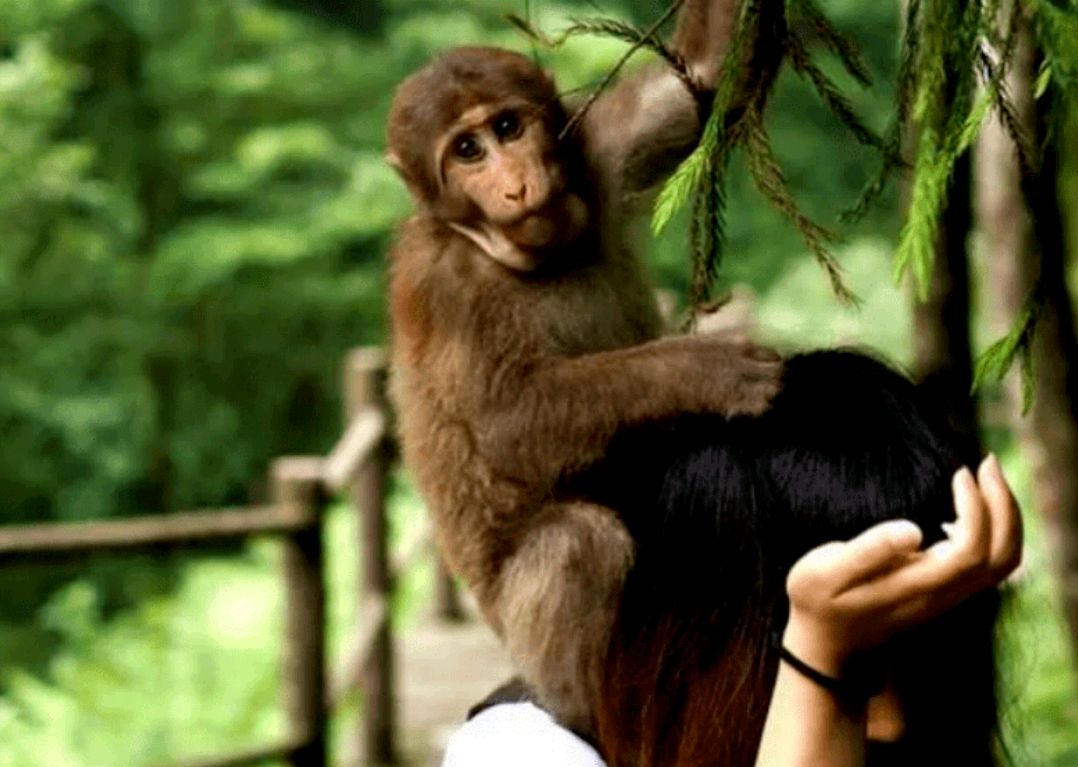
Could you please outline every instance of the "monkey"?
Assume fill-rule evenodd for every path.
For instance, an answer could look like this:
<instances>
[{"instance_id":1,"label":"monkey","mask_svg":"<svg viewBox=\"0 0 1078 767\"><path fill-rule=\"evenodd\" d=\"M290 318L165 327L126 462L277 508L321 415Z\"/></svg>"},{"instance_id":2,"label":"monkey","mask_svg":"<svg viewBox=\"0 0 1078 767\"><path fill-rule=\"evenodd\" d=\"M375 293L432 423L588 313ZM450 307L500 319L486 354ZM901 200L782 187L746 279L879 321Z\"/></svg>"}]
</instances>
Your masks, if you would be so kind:
<instances>
[{"instance_id":1,"label":"monkey","mask_svg":"<svg viewBox=\"0 0 1078 767\"><path fill-rule=\"evenodd\" d=\"M755 414L764 410L778 389L782 363L768 350L704 335L662 337L662 323L627 223L645 195L696 146L738 0L687 0L679 12L672 46L685 60L694 88L670 69L653 69L624 80L596 100L573 129L551 76L524 55L494 48L466 47L447 51L405 80L396 91L387 123L387 159L399 172L416 203L416 213L403 223L389 257L390 383L403 457L433 518L437 545L449 567L467 582L485 619L504 642L512 659L545 708L567 727L588 735L606 647L620 589L633 557L632 541L616 510L567 491L568 479L596 464L619 431L684 413Z\"/></svg>"}]
</instances>

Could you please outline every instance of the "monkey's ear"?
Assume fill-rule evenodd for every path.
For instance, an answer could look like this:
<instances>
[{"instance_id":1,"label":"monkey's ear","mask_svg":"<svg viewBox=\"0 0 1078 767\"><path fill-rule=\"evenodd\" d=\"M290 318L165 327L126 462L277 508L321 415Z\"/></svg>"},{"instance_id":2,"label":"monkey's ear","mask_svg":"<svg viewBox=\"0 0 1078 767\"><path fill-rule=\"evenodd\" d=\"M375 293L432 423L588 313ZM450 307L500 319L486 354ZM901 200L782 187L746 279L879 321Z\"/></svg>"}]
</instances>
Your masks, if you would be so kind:
<instances>
[{"instance_id":1,"label":"monkey's ear","mask_svg":"<svg viewBox=\"0 0 1078 767\"><path fill-rule=\"evenodd\" d=\"M403 164L399 156L391 150L387 150L384 155L384 160L400 174L404 175Z\"/></svg>"},{"instance_id":2,"label":"monkey's ear","mask_svg":"<svg viewBox=\"0 0 1078 767\"><path fill-rule=\"evenodd\" d=\"M415 178L406 168L398 153L388 149L384 155L384 159L397 173L404 182L408 190L415 200L419 200L423 199L420 186L416 182Z\"/></svg>"},{"instance_id":3,"label":"monkey's ear","mask_svg":"<svg viewBox=\"0 0 1078 767\"><path fill-rule=\"evenodd\" d=\"M411 190L414 185L414 180L406 169L402 160L398 154L391 150L387 150L384 155L384 159L398 174Z\"/></svg>"}]
</instances>

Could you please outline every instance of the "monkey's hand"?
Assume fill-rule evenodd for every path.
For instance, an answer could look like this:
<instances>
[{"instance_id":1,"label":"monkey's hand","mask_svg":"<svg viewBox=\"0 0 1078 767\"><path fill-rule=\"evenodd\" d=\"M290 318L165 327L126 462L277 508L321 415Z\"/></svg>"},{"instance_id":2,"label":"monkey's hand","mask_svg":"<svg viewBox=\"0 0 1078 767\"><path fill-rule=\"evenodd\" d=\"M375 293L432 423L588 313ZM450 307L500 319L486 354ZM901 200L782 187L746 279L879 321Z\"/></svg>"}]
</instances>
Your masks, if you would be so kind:
<instances>
[{"instance_id":1,"label":"monkey's hand","mask_svg":"<svg viewBox=\"0 0 1078 767\"><path fill-rule=\"evenodd\" d=\"M702 406L707 412L716 412L726 416L757 415L766 410L780 389L783 370L782 358L772 350L749 343L731 341L725 336L713 334L689 337L696 344L698 357L696 375L704 386Z\"/></svg>"},{"instance_id":2,"label":"monkey's hand","mask_svg":"<svg viewBox=\"0 0 1078 767\"><path fill-rule=\"evenodd\" d=\"M975 593L993 587L1017 567L1021 557L1022 529L1018 508L994 456L990 456L980 465L976 481L968 469L959 470L952 481L957 520L945 527L947 538L921 551L921 530L910 522L899 519L878 524L850 541L827 543L810 551L793 566L786 582L791 604L790 617L783 639L785 647L808 664L829 675L840 677L843 666L853 653L879 645L904 630L941 614Z\"/></svg>"},{"instance_id":3,"label":"monkey's hand","mask_svg":"<svg viewBox=\"0 0 1078 767\"><path fill-rule=\"evenodd\" d=\"M712 413L728 416L757 414L767 409L780 387L783 367L780 357L772 351L715 335L661 338L637 345L573 357L553 356L502 374L497 395L480 419L485 429L476 435L480 449L506 476L554 478L590 465L602 458L613 436L626 427L693 413Z\"/></svg>"}]
</instances>

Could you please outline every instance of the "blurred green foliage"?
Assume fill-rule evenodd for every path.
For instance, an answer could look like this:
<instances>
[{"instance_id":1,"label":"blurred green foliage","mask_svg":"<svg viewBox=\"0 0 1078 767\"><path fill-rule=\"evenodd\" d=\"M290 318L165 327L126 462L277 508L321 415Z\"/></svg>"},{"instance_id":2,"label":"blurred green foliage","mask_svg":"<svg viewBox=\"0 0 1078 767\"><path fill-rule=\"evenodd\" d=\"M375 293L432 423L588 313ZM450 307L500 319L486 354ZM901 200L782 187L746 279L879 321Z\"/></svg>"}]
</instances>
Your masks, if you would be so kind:
<instances>
[{"instance_id":1,"label":"blurred green foliage","mask_svg":"<svg viewBox=\"0 0 1078 767\"><path fill-rule=\"evenodd\" d=\"M0 5L0 209L4 238L0 258L0 306L5 374L0 381L0 493L5 521L94 518L244 500L271 455L326 448L339 421L336 398L337 364L348 346L382 339L381 259L391 227L405 209L404 194L381 161L379 113L401 69L384 67L384 46L298 15L251 3L178 2L4 1Z\"/></svg>"},{"instance_id":2,"label":"blurred green foliage","mask_svg":"<svg viewBox=\"0 0 1078 767\"><path fill-rule=\"evenodd\" d=\"M570 15L623 14L647 22L661 11L654 0L0 0L0 524L113 517L248 501L259 496L266 465L274 455L326 451L340 434L339 366L348 347L384 341L384 258L395 224L410 210L405 191L382 160L384 117L396 82L444 47L477 41L533 51L504 21L504 13L528 13L539 27L555 31ZM232 559L94 559L88 566L0 568L0 767L136 764L258 741L280 729L275 711L279 592L273 547L258 546ZM899 223L894 189L837 250L866 306L860 315L840 308L794 230L760 198L734 161L722 286L746 285L759 295L759 318L769 339L794 346L868 342L901 361L910 355L906 298L889 283L889 263ZM809 215L832 222L872 175L879 158L851 140L802 83L781 76L769 114L770 130L791 186ZM859 91L832 60L824 64L875 128L882 128L890 109L898 18L893 4L829 0L823 6L839 27L861 42L878 85ZM567 89L593 86L624 49L614 41L589 39L537 54ZM647 252L658 283L685 297L690 271L684 220L677 220ZM355 564L351 535L332 531L335 643L354 603L341 588ZM1073 699L1040 695L1063 754L1075 748ZM1061 649L1038 679L1071 678ZM1034 608L1032 625L1054 618L1045 601ZM414 600L423 590L421 577L405 590ZM1078 190L1073 165L1065 184Z\"/></svg>"},{"instance_id":3,"label":"blurred green foliage","mask_svg":"<svg viewBox=\"0 0 1078 767\"><path fill-rule=\"evenodd\" d=\"M286 727L280 701L280 657L283 632L283 594L279 545L262 539L232 557L206 557L185 567L173 594L142 600L138 607L109 620L103 613L99 592L85 580L76 580L58 591L40 610L41 623L65 640L44 677L16 668L6 669L6 693L0 697L0 767L136 767L229 752L279 741ZM328 657L343 656L357 620L357 517L348 504L334 504L325 516ZM407 573L398 585L393 612L396 627L405 631L430 601L434 574L430 560ZM410 541L424 524L424 508L406 484L396 482L389 497L391 542ZM350 700L334 713L332 747L338 753L346 752L359 701ZM125 560L128 567L154 568L154 563Z\"/></svg>"},{"instance_id":4,"label":"blurred green foliage","mask_svg":"<svg viewBox=\"0 0 1078 767\"><path fill-rule=\"evenodd\" d=\"M5 374L0 380L0 493L3 521L99 518L245 500L270 457L285 452L320 451L331 445L338 424L337 367L345 348L383 340L383 258L394 225L409 209L404 190L381 159L383 119L394 84L438 49L471 40L527 47L500 18L517 4L491 0L452 4L399 0L364 5L369 22L385 36L366 35L321 9L348 4L145 0L135 3L88 0L0 0L0 325ZM777 142L811 213L832 217L862 184L871 155L850 145L805 90L784 82L773 110ZM744 189L731 214L729 279L765 288L798 250L796 235ZM618 42L587 39L543 55L569 88L592 84L621 51ZM848 2L837 9L840 21L877 31L866 40L869 57L881 74L888 72L894 23L890 10L863 10ZM682 232L674 232L652 250L660 281L682 291L688 273ZM568 5L532 3L536 23L554 27L572 10ZM863 96L869 114L884 115L889 93L884 86ZM894 218L884 209L866 230L887 234Z\"/></svg>"},{"instance_id":5,"label":"blurred green foliage","mask_svg":"<svg viewBox=\"0 0 1078 767\"><path fill-rule=\"evenodd\" d=\"M44 677L10 667L6 673L7 691L0 699L0 767L95 767L157 764L275 742L285 729L279 701L279 663L283 625L279 546L260 540L239 556L205 559L186 567L173 596L143 600L139 607L109 621L102 614L99 593L85 581L75 581L56 593L40 612L43 624L61 635L66 641ZM1071 767L1078 756L1078 702L1074 695L1066 628L1053 603L1051 579L1036 518L1029 518L1029 547L1025 569L1008 603L1000 637L1001 713L1011 767ZM356 619L356 515L346 505L337 505L328 513L326 525L329 657L340 657ZM394 612L395 623L407 642L407 628L430 603L434 574L429 562L409 572L399 585ZM407 486L397 484L390 499L392 540L409 540L422 523L424 508ZM331 726L331 749L339 757L347 753L356 700L338 710ZM1013 450L1002 453L1005 468L1021 498L1027 498L1029 478L1021 458ZM844 320L836 316L814 323L816 332L845 334ZM884 308L893 290L867 299L874 308ZM764 316L778 317L771 308L764 307Z\"/></svg>"}]
</instances>

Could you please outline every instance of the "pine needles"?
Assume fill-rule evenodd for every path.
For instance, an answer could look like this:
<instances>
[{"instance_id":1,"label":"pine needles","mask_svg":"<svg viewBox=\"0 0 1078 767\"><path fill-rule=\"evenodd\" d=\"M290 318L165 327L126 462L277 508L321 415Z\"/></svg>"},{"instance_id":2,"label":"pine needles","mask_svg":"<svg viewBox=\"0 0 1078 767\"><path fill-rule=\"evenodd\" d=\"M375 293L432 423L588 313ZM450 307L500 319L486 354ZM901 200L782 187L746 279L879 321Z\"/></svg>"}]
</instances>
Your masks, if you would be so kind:
<instances>
[{"instance_id":1,"label":"pine needles","mask_svg":"<svg viewBox=\"0 0 1078 767\"><path fill-rule=\"evenodd\" d=\"M870 83L869 73L855 46L836 29L811 0L746 0L742 5L730 46L722 67L711 111L699 146L671 177L658 196L651 229L661 233L676 212L691 203L691 232L694 265L691 301L697 306L707 303L724 248L724 211L726 175L734 152L740 152L759 192L791 221L825 272L838 298L848 304L857 300L843 280L841 269L830 250L836 234L811 219L797 204L775 155L763 116L774 81L785 59L791 60L795 71L813 86L828 109L861 142L885 150L885 141L863 123L834 82L814 63L809 52L809 35L833 53L857 82Z\"/></svg>"},{"instance_id":2,"label":"pine needles","mask_svg":"<svg viewBox=\"0 0 1078 767\"><path fill-rule=\"evenodd\" d=\"M957 159L968 151L992 105L1007 100L1003 85L1007 59L1001 58L997 64L986 54L996 37L997 19L1001 18L1000 0L927 0L910 3L904 45L911 46L902 52L898 89L900 96L895 123L898 134L911 137L914 173L906 221L899 238L893 270L897 281L910 272L916 290L922 300L926 297L936 253L937 232ZM1009 56L1014 32L1010 30L1001 50ZM984 88L978 97L978 85Z\"/></svg>"},{"instance_id":3,"label":"pine needles","mask_svg":"<svg viewBox=\"0 0 1078 767\"><path fill-rule=\"evenodd\" d=\"M863 123L834 82L813 61L809 52L810 38L834 54L857 83L868 84L871 77L855 45L835 28L812 0L746 0L742 4L699 146L678 168L659 193L652 219L652 231L661 232L679 210L689 208L693 270L691 301L697 307L709 302L725 243L726 178L733 154L740 152L758 189L799 231L809 251L817 258L840 299L850 304L857 300L842 279L841 267L830 251L836 234L812 220L798 205L774 154L764 121L765 107L779 69L788 57L797 72L816 89L827 108L863 143L886 151L886 142ZM666 61L690 86L696 87L681 58L660 41L657 29L676 12L679 1L647 29L611 19L576 20L557 37L547 37L522 20L511 16L511 21L532 39L555 47L574 35L594 34L621 39L633 45L570 121L569 131L635 50L647 48ZM788 13L800 31L795 33L787 22Z\"/></svg>"},{"instance_id":4,"label":"pine needles","mask_svg":"<svg viewBox=\"0 0 1078 767\"><path fill-rule=\"evenodd\" d=\"M969 150L986 118L993 112L1012 139L1028 199L1039 164L1037 151L1031 144L1006 86L1008 70L1014 55L1022 7L1019 0L909 0L898 85L900 96L895 118L895 134L911 137L914 172L907 219L900 235L895 261L896 279L910 273L919 296L926 296L933 265L939 222L957 160ZM1024 411L1030 407L1033 389L1032 341L1044 301L1043 284L1038 280L1011 330L979 356L975 364L975 389L989 379L1000 379L1020 359ZM1076 46L1073 35L1078 33L1078 14L1072 0L1031 0L1042 23L1065 25L1072 36L1056 40L1061 45ZM1061 55L1056 60L1072 62L1076 59ZM1070 9L1060 17L1057 12L1063 5ZM1066 71L1049 75L1066 78Z\"/></svg>"},{"instance_id":5,"label":"pine needles","mask_svg":"<svg viewBox=\"0 0 1078 767\"><path fill-rule=\"evenodd\" d=\"M1059 95L1072 106L1078 94L1078 0L1026 0L1026 4L1031 11L1038 41L1045 55L1037 82L1037 98L1043 94L1049 82L1055 82Z\"/></svg>"},{"instance_id":6,"label":"pine needles","mask_svg":"<svg viewBox=\"0 0 1078 767\"><path fill-rule=\"evenodd\" d=\"M940 223L957 161L968 152L987 116L995 113L1014 143L1026 186L1037 171L1038 161L1006 86L1007 73L1014 53L1019 16L1030 9L1046 56L1038 80L1038 95L1053 82L1062 94L1078 94L1078 0L906 0L896 84L896 100L890 126L882 137L863 122L842 90L813 59L814 44L833 55L855 82L868 87L871 76L855 45L834 26L814 0L743 0L699 145L677 169L659 193L652 217L652 231L661 232L680 209L689 210L693 271L691 299L696 307L708 303L725 245L726 185L733 155L740 155L759 192L793 224L829 279L836 295L845 303L856 302L830 249L837 235L805 214L792 194L771 143L763 117L775 79L784 62L813 89L827 110L849 131L853 139L878 151L881 164L856 201L841 217L846 223L863 216L898 170L912 168L908 210L894 258L895 281L910 277L919 296L927 296L936 253ZM1020 357L1027 400L1033 390L1030 347L1043 300L1039 282L1012 330L982 354L977 363L977 382L1001 375ZM605 87L631 54L643 46L667 61L690 86L693 82L677 53L664 47L656 32L681 3L677 2L648 30L606 19L578 21L557 40L549 40L517 20L533 38L556 45L569 36L586 33L617 37L633 45L600 87Z\"/></svg>"},{"instance_id":7,"label":"pine needles","mask_svg":"<svg viewBox=\"0 0 1078 767\"><path fill-rule=\"evenodd\" d=\"M1035 386L1033 344L1036 327L1044 306L1045 294L1040 284L1034 286L1018 318L1008 333L991 345L978 358L975 368L973 390L977 389L988 381L1001 381L1011 368L1016 360L1020 360L1021 386L1021 406L1023 415L1029 412L1033 402Z\"/></svg>"}]
</instances>

